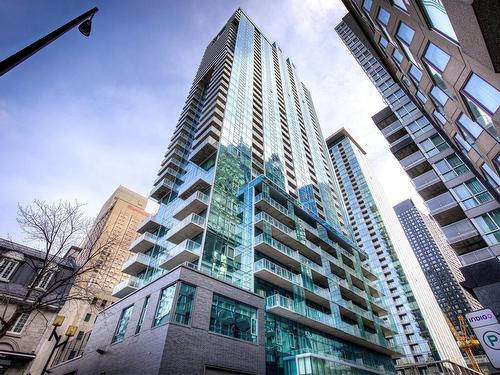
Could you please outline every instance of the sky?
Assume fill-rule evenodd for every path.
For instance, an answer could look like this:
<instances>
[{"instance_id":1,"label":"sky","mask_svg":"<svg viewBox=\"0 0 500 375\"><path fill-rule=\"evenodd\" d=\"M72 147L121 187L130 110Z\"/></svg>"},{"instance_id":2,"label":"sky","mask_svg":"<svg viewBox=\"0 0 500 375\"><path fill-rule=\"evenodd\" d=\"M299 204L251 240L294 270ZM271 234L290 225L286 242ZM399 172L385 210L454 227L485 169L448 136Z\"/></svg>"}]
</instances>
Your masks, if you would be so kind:
<instances>
[{"instance_id":1,"label":"sky","mask_svg":"<svg viewBox=\"0 0 500 375\"><path fill-rule=\"evenodd\" d=\"M5 0L0 3L0 60L5 58L94 6L100 7L94 19L90 38L85 38L75 28L0 78L0 235L23 243L23 235L16 222L17 204L25 205L38 198L48 201L75 200L86 203L86 214L93 218L117 186L123 185L145 196L149 193L205 48L237 8L241 7L271 41L276 41L294 63L302 79L311 92L324 136L344 126L365 149L369 162L391 205L409 197L422 204L407 176L389 150L388 144L370 118L385 106L379 94L333 30L347 11L339 0L314 0L232 1L228 0L170 1L151 1L109 0L105 1ZM148 211L155 212L155 203L149 202Z\"/></svg>"}]
</instances>

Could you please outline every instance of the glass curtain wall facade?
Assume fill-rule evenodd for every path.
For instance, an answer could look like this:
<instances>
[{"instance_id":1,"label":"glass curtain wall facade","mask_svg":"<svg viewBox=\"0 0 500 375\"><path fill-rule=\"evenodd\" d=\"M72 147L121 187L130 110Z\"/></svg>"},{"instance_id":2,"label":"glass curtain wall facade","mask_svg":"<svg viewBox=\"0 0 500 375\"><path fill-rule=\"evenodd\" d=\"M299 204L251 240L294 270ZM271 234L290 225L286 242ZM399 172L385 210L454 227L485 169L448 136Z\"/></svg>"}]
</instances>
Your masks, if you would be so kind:
<instances>
[{"instance_id":1,"label":"glass curtain wall facade","mask_svg":"<svg viewBox=\"0 0 500 375\"><path fill-rule=\"evenodd\" d=\"M385 304L389 309L393 318L393 324L398 329L392 339L400 348L403 356L395 360L395 364L399 365L440 359L430 335L422 314L419 307L388 232L367 179L366 172L366 166L362 165L364 160L364 152L355 142L345 130L341 129L326 140L342 194L346 203L347 211L358 246L368 254L370 267L378 277L378 286L383 292L385 296Z\"/></svg>"},{"instance_id":2,"label":"glass curtain wall facade","mask_svg":"<svg viewBox=\"0 0 500 375\"><path fill-rule=\"evenodd\" d=\"M263 296L266 300L265 333L267 370L269 374L309 374L309 367L297 364L299 355L322 357L314 364L315 372L341 371L345 374L394 373L391 356L398 356L397 348L387 338L394 334L381 293L373 284L377 277L366 264L367 255L354 242L309 91L300 80L296 68L275 43L271 43L242 11L238 10L207 47L150 196L160 203L159 212L141 223L138 230L141 234L130 248L136 254L124 264L123 270L132 276L114 291L123 296L148 283L182 263L188 262L207 274ZM218 303L226 303L221 295ZM214 329L224 324L214 324Z\"/></svg>"},{"instance_id":3,"label":"glass curtain wall facade","mask_svg":"<svg viewBox=\"0 0 500 375\"><path fill-rule=\"evenodd\" d=\"M384 8L390 19L390 25L402 25L409 20L399 10L384 2L366 1L359 5L355 2L345 2L350 12L336 28L338 34L389 106L373 116L373 120L389 143L391 152L398 160L428 207L431 215L440 226L448 242L460 259L465 280L462 285L476 296L483 306L491 308L498 316L500 312L499 294L495 292L500 285L500 265L499 258L500 224L498 192L492 182L498 177L487 162L480 167L493 173L480 173L474 163L482 159L476 155L470 158L474 148L480 151L479 145L468 143L463 132L454 130L452 137L448 132L451 124L444 111L435 109L430 116L427 112L428 104L450 106L451 101L441 94L448 89L441 83L443 73L454 60L438 46L438 40L429 41L420 59L408 49L408 59L413 58L417 64L404 61L409 78L404 74L400 77L402 83L397 83L392 67L393 61L385 55L392 49L405 45L402 41L423 41L414 27L413 33L404 27L393 27L382 30L374 20L378 8ZM423 63L427 67L436 85L430 96L420 89L419 82L427 80ZM399 41L384 47L370 39L374 31L377 37ZM487 141L491 153L496 153L497 140ZM460 123L475 124L464 114L458 118ZM408 90L416 85L418 89L413 97ZM480 131L483 137L490 136L486 131ZM370 33L360 26L366 25Z\"/></svg>"}]
</instances>

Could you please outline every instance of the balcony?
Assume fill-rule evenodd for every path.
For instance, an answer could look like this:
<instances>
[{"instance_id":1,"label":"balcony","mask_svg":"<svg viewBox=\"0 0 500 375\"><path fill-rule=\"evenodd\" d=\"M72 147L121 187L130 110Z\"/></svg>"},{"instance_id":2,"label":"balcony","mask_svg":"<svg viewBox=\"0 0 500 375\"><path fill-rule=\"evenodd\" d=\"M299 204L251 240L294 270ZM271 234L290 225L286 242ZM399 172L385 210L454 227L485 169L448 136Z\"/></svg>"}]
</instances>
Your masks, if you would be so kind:
<instances>
[{"instance_id":1,"label":"balcony","mask_svg":"<svg viewBox=\"0 0 500 375\"><path fill-rule=\"evenodd\" d=\"M122 298L132 293L140 288L140 281L137 277L131 276L130 277L125 280L124 280L115 286L112 292L112 297Z\"/></svg>"},{"instance_id":2,"label":"balcony","mask_svg":"<svg viewBox=\"0 0 500 375\"><path fill-rule=\"evenodd\" d=\"M129 251L133 252L134 253L143 253L150 249L151 248L156 244L158 240L157 236L148 232L145 232L135 239L130 246Z\"/></svg>"},{"instance_id":3,"label":"balcony","mask_svg":"<svg viewBox=\"0 0 500 375\"><path fill-rule=\"evenodd\" d=\"M122 267L122 272L130 275L135 276L140 272L144 270L149 266L151 261L151 257L147 255L141 253L137 253L125 261Z\"/></svg>"},{"instance_id":4,"label":"balcony","mask_svg":"<svg viewBox=\"0 0 500 375\"><path fill-rule=\"evenodd\" d=\"M161 225L161 224L157 215L150 215L139 224L138 227L137 232L142 234L143 233L148 232L152 233L159 229Z\"/></svg>"},{"instance_id":5,"label":"balcony","mask_svg":"<svg viewBox=\"0 0 500 375\"><path fill-rule=\"evenodd\" d=\"M317 329L331 333L333 333L335 322L332 316L305 305L300 306L302 303L297 303L293 300L279 294L275 294L266 298L266 310L277 315L283 316L287 318Z\"/></svg>"},{"instance_id":6,"label":"balcony","mask_svg":"<svg viewBox=\"0 0 500 375\"><path fill-rule=\"evenodd\" d=\"M404 158L418 150L418 148L413 141L410 135L406 134L406 135L391 143L390 146L390 151L395 155L398 160L400 160Z\"/></svg>"},{"instance_id":7,"label":"balcony","mask_svg":"<svg viewBox=\"0 0 500 375\"><path fill-rule=\"evenodd\" d=\"M417 192L421 195L424 200L428 200L434 197L447 191L446 187L443 183L440 178L434 170L430 170L414 178L412 182Z\"/></svg>"},{"instance_id":8,"label":"balcony","mask_svg":"<svg viewBox=\"0 0 500 375\"><path fill-rule=\"evenodd\" d=\"M168 231L166 239L171 242L178 244L187 239L190 239L202 233L205 227L206 218L193 213L186 217L186 218L175 225Z\"/></svg>"},{"instance_id":9,"label":"balcony","mask_svg":"<svg viewBox=\"0 0 500 375\"><path fill-rule=\"evenodd\" d=\"M290 213L287 208L282 205L270 197L265 196L262 192L255 197L255 207L267 213L277 219L284 222L289 225L294 225L293 214L294 213Z\"/></svg>"},{"instance_id":10,"label":"balcony","mask_svg":"<svg viewBox=\"0 0 500 375\"><path fill-rule=\"evenodd\" d=\"M169 150L168 150L165 155L165 160L167 160L171 158L183 162L186 158L187 156L185 152L182 152L174 148Z\"/></svg>"},{"instance_id":11,"label":"balcony","mask_svg":"<svg viewBox=\"0 0 500 375\"><path fill-rule=\"evenodd\" d=\"M425 203L434 219L438 222L440 226L445 226L458 220L465 218L465 215L463 211L456 201L452 194L449 191L444 193L426 201Z\"/></svg>"},{"instance_id":12,"label":"balcony","mask_svg":"<svg viewBox=\"0 0 500 375\"><path fill-rule=\"evenodd\" d=\"M171 249L170 251L159 259L158 263L161 268L168 270L172 269L181 264L187 262L191 263L199 259L201 251L201 244L190 240L185 240L180 244Z\"/></svg>"},{"instance_id":13,"label":"balcony","mask_svg":"<svg viewBox=\"0 0 500 375\"><path fill-rule=\"evenodd\" d=\"M153 188L150 194L150 197L155 200L159 202L164 196L170 193L175 190L175 183L169 180L165 179Z\"/></svg>"},{"instance_id":14,"label":"balcony","mask_svg":"<svg viewBox=\"0 0 500 375\"><path fill-rule=\"evenodd\" d=\"M265 212L259 212L255 217L255 226L262 230L264 226L264 222L271 224L271 228L272 236L293 249L301 250L311 258L320 261L320 249L315 245L306 240L299 240L294 229L292 229L281 222L275 219Z\"/></svg>"},{"instance_id":15,"label":"balcony","mask_svg":"<svg viewBox=\"0 0 500 375\"><path fill-rule=\"evenodd\" d=\"M289 266L293 268L300 268L300 255L297 251L290 248L284 245L270 236L263 233L255 237L254 244L255 249L268 256L275 259L281 263Z\"/></svg>"},{"instance_id":16,"label":"balcony","mask_svg":"<svg viewBox=\"0 0 500 375\"><path fill-rule=\"evenodd\" d=\"M190 196L197 191L205 191L209 190L212 185L214 173L214 169L208 172L200 168L191 175L185 175L185 181L180 190L178 195L182 199L186 199Z\"/></svg>"},{"instance_id":17,"label":"balcony","mask_svg":"<svg viewBox=\"0 0 500 375\"><path fill-rule=\"evenodd\" d=\"M302 280L300 274L295 274L288 270L266 259L261 259L254 263L254 275L261 279L283 288L292 292L294 285L302 286Z\"/></svg>"},{"instance_id":18,"label":"balcony","mask_svg":"<svg viewBox=\"0 0 500 375\"><path fill-rule=\"evenodd\" d=\"M486 246L486 244L482 237L468 218L463 220L459 221L441 228L450 245L454 248L456 252L460 255Z\"/></svg>"},{"instance_id":19,"label":"balcony","mask_svg":"<svg viewBox=\"0 0 500 375\"><path fill-rule=\"evenodd\" d=\"M396 121L382 129L381 131L385 138L386 138L392 134L399 130L403 127L400 121L398 120Z\"/></svg>"},{"instance_id":20,"label":"balcony","mask_svg":"<svg viewBox=\"0 0 500 375\"><path fill-rule=\"evenodd\" d=\"M210 136L191 152L190 156L190 160L194 163L199 165L205 161L210 156L217 151L218 146L218 142Z\"/></svg>"},{"instance_id":21,"label":"balcony","mask_svg":"<svg viewBox=\"0 0 500 375\"><path fill-rule=\"evenodd\" d=\"M404 158L400 160L400 163L408 175L412 178L422 174L427 171L432 169L431 165L428 163L426 158L421 151L417 151Z\"/></svg>"},{"instance_id":22,"label":"balcony","mask_svg":"<svg viewBox=\"0 0 500 375\"><path fill-rule=\"evenodd\" d=\"M380 341L377 335L364 332L362 334L357 326L352 326L346 323L336 322L332 316L308 306L302 306L291 299L278 294L266 297L266 310L272 313L286 318L346 340L371 349L379 351L392 356L401 355L384 342Z\"/></svg>"},{"instance_id":23,"label":"balcony","mask_svg":"<svg viewBox=\"0 0 500 375\"><path fill-rule=\"evenodd\" d=\"M170 167L166 168L164 168L160 171L158 176L154 182L155 185L157 183L164 178L172 181L176 181L177 180L182 181L182 175L181 171Z\"/></svg>"},{"instance_id":24,"label":"balcony","mask_svg":"<svg viewBox=\"0 0 500 375\"><path fill-rule=\"evenodd\" d=\"M189 214L194 213L198 214L202 212L208 208L209 201L209 197L205 194L200 191L196 191L196 192L183 202L182 201L181 206L177 208L174 212L173 217L177 219L177 220L181 220L188 216Z\"/></svg>"},{"instance_id":25,"label":"balcony","mask_svg":"<svg viewBox=\"0 0 500 375\"><path fill-rule=\"evenodd\" d=\"M315 284L313 284L311 288L306 287L304 288L306 298L316 303L325 307L330 307L330 300L331 298L330 293L328 289L325 289Z\"/></svg>"}]
</instances>

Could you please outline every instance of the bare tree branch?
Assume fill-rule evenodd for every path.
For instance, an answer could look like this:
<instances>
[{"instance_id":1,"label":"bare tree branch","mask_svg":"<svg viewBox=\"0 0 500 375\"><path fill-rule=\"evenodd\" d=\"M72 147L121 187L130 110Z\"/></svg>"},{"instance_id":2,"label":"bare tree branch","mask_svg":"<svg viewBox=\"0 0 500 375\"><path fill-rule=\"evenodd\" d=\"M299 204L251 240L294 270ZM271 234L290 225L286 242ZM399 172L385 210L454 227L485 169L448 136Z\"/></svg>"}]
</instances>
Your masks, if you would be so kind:
<instances>
[{"instance_id":1,"label":"bare tree branch","mask_svg":"<svg viewBox=\"0 0 500 375\"><path fill-rule=\"evenodd\" d=\"M33 281L26 285L24 293L5 291L0 296L0 339L12 329L18 318L24 313L42 314L47 319L44 313L59 308L65 303L73 301L85 301L90 302L95 299L102 287L93 279L92 274L99 270L102 259L118 242L113 233L103 233L100 221L91 227L91 221L85 218L83 210L84 204L78 202L60 201L56 203L50 203L40 200L35 200L31 205L23 206L18 204L18 215L17 220L27 239L43 254L38 258L24 256L25 262L33 273ZM47 273L53 271L55 275L49 285L44 290L38 287L40 282ZM68 257L67 253L71 247L79 244L83 246L78 257ZM23 253L12 243L11 251ZM70 271L62 272L63 267Z\"/></svg>"}]
</instances>

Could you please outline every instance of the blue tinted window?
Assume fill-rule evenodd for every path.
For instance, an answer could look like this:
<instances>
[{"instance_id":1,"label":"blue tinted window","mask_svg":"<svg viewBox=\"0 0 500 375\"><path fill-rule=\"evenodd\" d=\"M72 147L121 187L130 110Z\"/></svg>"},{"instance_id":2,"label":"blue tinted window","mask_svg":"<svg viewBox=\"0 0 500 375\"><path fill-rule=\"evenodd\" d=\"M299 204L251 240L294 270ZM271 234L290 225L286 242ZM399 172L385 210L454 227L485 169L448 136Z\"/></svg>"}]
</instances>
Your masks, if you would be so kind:
<instances>
[{"instance_id":1,"label":"blue tinted window","mask_svg":"<svg viewBox=\"0 0 500 375\"><path fill-rule=\"evenodd\" d=\"M397 34L400 40L401 40L408 45L410 45L414 36L415 32L414 30L402 22L401 22L398 29Z\"/></svg>"},{"instance_id":2,"label":"blue tinted window","mask_svg":"<svg viewBox=\"0 0 500 375\"><path fill-rule=\"evenodd\" d=\"M433 98L440 104L444 106L446 103L448 99L448 97L445 92L438 87L436 86L434 86L431 91L430 93Z\"/></svg>"},{"instance_id":3,"label":"blue tinted window","mask_svg":"<svg viewBox=\"0 0 500 375\"><path fill-rule=\"evenodd\" d=\"M458 40L451 23L449 19L445 8L443 5L441 0L419 0L420 3L423 9L429 24L432 28L441 33L447 37L455 41L459 41Z\"/></svg>"},{"instance_id":4,"label":"blue tinted window","mask_svg":"<svg viewBox=\"0 0 500 375\"><path fill-rule=\"evenodd\" d=\"M387 26L390 18L390 13L386 10L384 8L380 7L378 12L377 19L380 22L384 25Z\"/></svg>"},{"instance_id":5,"label":"blue tinted window","mask_svg":"<svg viewBox=\"0 0 500 375\"><path fill-rule=\"evenodd\" d=\"M420 81L422 77L422 71L412 64L409 70L409 73L412 78L415 79L416 82L420 82Z\"/></svg>"},{"instance_id":6,"label":"blue tinted window","mask_svg":"<svg viewBox=\"0 0 500 375\"><path fill-rule=\"evenodd\" d=\"M465 93L469 95L471 99L472 99L480 105L485 109L491 114L494 114L500 106L500 91L491 85L476 74L472 74L464 88Z\"/></svg>"},{"instance_id":7,"label":"blue tinted window","mask_svg":"<svg viewBox=\"0 0 500 375\"><path fill-rule=\"evenodd\" d=\"M362 5L363 9L364 9L369 12L371 10L372 4L372 0L364 0Z\"/></svg>"},{"instance_id":8,"label":"blue tinted window","mask_svg":"<svg viewBox=\"0 0 500 375\"><path fill-rule=\"evenodd\" d=\"M393 58L400 64L401 64L403 60L403 55L398 51L400 50L394 49L392 53Z\"/></svg>"},{"instance_id":9,"label":"blue tinted window","mask_svg":"<svg viewBox=\"0 0 500 375\"><path fill-rule=\"evenodd\" d=\"M468 133L474 138L480 137L479 136L483 129L482 127L473 121L467 116L463 114L459 117L458 122L459 126Z\"/></svg>"},{"instance_id":10,"label":"blue tinted window","mask_svg":"<svg viewBox=\"0 0 500 375\"><path fill-rule=\"evenodd\" d=\"M379 41L380 45L384 47L384 49L387 48L388 44L388 42L386 38L382 36L381 36Z\"/></svg>"},{"instance_id":11,"label":"blue tinted window","mask_svg":"<svg viewBox=\"0 0 500 375\"><path fill-rule=\"evenodd\" d=\"M392 1L395 6L400 8L406 11L407 9L405 4L403 0L394 0Z\"/></svg>"},{"instance_id":12,"label":"blue tinted window","mask_svg":"<svg viewBox=\"0 0 500 375\"><path fill-rule=\"evenodd\" d=\"M442 114L435 110L433 113L433 114L439 122L443 125L447 124L446 123L446 119Z\"/></svg>"},{"instance_id":13,"label":"blue tinted window","mask_svg":"<svg viewBox=\"0 0 500 375\"><path fill-rule=\"evenodd\" d=\"M421 102L423 104L425 104L427 102L427 98L419 89L416 94L418 98Z\"/></svg>"},{"instance_id":14,"label":"blue tinted window","mask_svg":"<svg viewBox=\"0 0 500 375\"><path fill-rule=\"evenodd\" d=\"M433 43L429 43L424 56L426 60L434 66L434 67L442 72L444 71L451 57Z\"/></svg>"}]
</instances>

